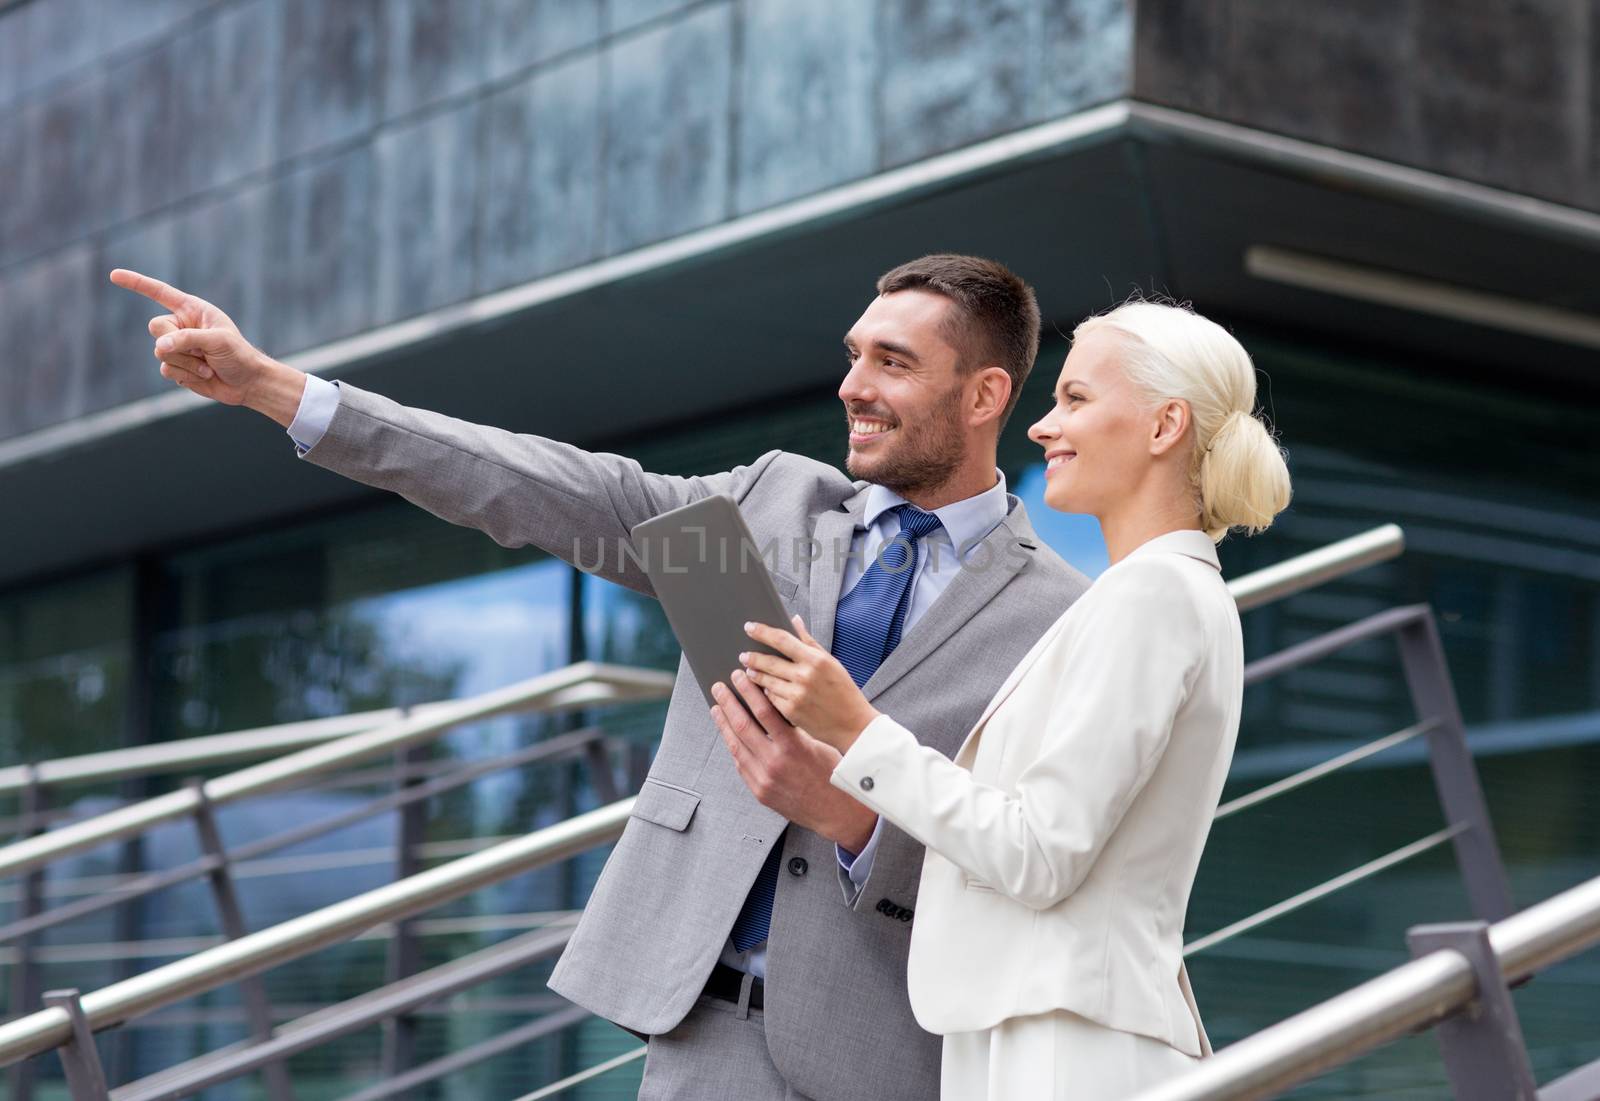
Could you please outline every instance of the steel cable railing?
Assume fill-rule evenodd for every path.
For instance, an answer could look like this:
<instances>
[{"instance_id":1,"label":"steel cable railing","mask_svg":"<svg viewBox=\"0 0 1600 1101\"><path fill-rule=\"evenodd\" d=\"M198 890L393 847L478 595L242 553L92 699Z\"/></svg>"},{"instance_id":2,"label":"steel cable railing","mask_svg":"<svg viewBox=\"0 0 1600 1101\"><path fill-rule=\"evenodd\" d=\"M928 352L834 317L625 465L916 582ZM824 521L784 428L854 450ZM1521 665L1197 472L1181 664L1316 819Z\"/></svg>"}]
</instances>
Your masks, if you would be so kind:
<instances>
[{"instance_id":1,"label":"steel cable railing","mask_svg":"<svg viewBox=\"0 0 1600 1101\"><path fill-rule=\"evenodd\" d=\"M1434 717L1415 724L1396 732L1379 738L1221 804L1214 815L1213 821L1221 820L1241 811L1266 802L1377 754L1438 729L1441 724L1438 718Z\"/></svg>"},{"instance_id":2,"label":"steel cable railing","mask_svg":"<svg viewBox=\"0 0 1600 1101\"><path fill-rule=\"evenodd\" d=\"M583 662L467 699L435 705L424 712L205 781L199 788L188 788L129 805L0 848L0 877L17 875L67 856L142 832L157 824L194 814L204 800L214 807L287 788L299 781L429 741L451 727L512 712L538 709L548 713L629 699L660 698L673 682L668 673Z\"/></svg>"},{"instance_id":3,"label":"steel cable railing","mask_svg":"<svg viewBox=\"0 0 1600 1101\"><path fill-rule=\"evenodd\" d=\"M635 800L630 797L508 842L234 940L81 996L81 1008L87 1026L94 1032L352 938L375 925L408 917L505 879L613 841L621 833ZM0 1025L0 1066L65 1044L73 1035L72 1013L56 1006Z\"/></svg>"},{"instance_id":4,"label":"steel cable railing","mask_svg":"<svg viewBox=\"0 0 1600 1101\"><path fill-rule=\"evenodd\" d=\"M1450 841L1467 828L1464 824L1456 824L1435 832L1322 882L1186 944L1183 950L1185 956L1192 956L1302 908Z\"/></svg>"},{"instance_id":5,"label":"steel cable railing","mask_svg":"<svg viewBox=\"0 0 1600 1101\"><path fill-rule=\"evenodd\" d=\"M23 871L17 918L0 930L0 940L11 940L10 1004L20 1008L36 1001L40 966L48 958L80 958L114 949L118 960L186 953L200 948L192 937L174 942L36 947L40 932L193 879L208 878L226 940L241 938L247 930L236 886L238 857L256 858L246 871L269 871L260 856L330 834L357 821L399 810L402 829L394 852L397 878L407 876L431 850L453 847L423 844L416 811L427 799L456 789L493 771L569 756L586 756L594 792L604 801L618 797L611 760L598 730L573 731L439 776L414 758L418 746L463 722L518 712L557 712L604 703L662 699L674 683L671 674L585 662L473 698L428 706L420 717L402 712L395 722L206 782L195 781L182 791L127 806L0 848L0 868ZM303 788L341 767L393 751L398 759L391 773L398 790L318 820L227 850L214 817L216 805L291 787ZM49 862L134 835L186 813L190 814L202 845L200 857L181 866L141 875L114 877L97 893L45 911L44 868ZM274 1013L258 980L246 978L240 984L253 1035L260 1041L271 1037ZM403 925L390 940L391 969L403 974L413 969L414 937ZM360 852L278 858L276 872L312 865L351 864ZM20 1101L32 1094L32 1067L18 1066L10 1071L10 1092ZM293 1095L280 1066L267 1067L267 1080L273 1101L285 1101ZM36 812L41 792L36 783L24 791L25 807ZM173 758L191 762L197 754L181 746ZM73 884L56 881L57 890Z\"/></svg>"},{"instance_id":6,"label":"steel cable railing","mask_svg":"<svg viewBox=\"0 0 1600 1101\"><path fill-rule=\"evenodd\" d=\"M537 1101L554 1096L578 1085L645 1057L648 1049L643 1044L603 1062L519 1097L515 1101Z\"/></svg>"},{"instance_id":7,"label":"steel cable railing","mask_svg":"<svg viewBox=\"0 0 1600 1101\"><path fill-rule=\"evenodd\" d=\"M5 943L215 872L226 864L234 878L245 878L250 863L267 854L323 837L360 821L453 791L494 772L570 756L599 744L600 730L589 728L549 738L522 749L473 764L320 819L234 847L224 855L206 854L197 860L155 873L122 877L85 897L0 927L0 943ZM376 863L372 856L359 853L332 853L281 860L275 874L293 874L308 870Z\"/></svg>"},{"instance_id":8,"label":"steel cable railing","mask_svg":"<svg viewBox=\"0 0 1600 1101\"><path fill-rule=\"evenodd\" d=\"M1465 737L1430 609L1423 605L1386 610L1248 664L1244 682L1249 686L1303 667L1353 645L1391 635L1397 638L1419 716L1415 723L1226 802L1215 813L1213 822L1264 804L1418 736L1428 737L1430 765L1447 819L1446 827L1191 941L1183 951L1189 957L1263 925L1448 842L1455 842L1457 859L1478 916L1486 920L1503 917L1511 911L1509 890Z\"/></svg>"},{"instance_id":9,"label":"steel cable railing","mask_svg":"<svg viewBox=\"0 0 1600 1101\"><path fill-rule=\"evenodd\" d=\"M631 800L623 800L583 816L227 943L0 1026L0 1064L68 1043L73 1037L115 1024L355 936L377 924L413 915L461 894L614 839L624 826ZM227 801L278 789L283 785L408 744L430 731L495 712L503 701L480 699L460 708L442 704L427 716L416 716L209 782L206 788ZM1400 552L1402 537L1391 525L1231 583L1241 606L1257 607ZM48 859L142 829L114 811L100 822L112 835L92 842L74 836L62 847L48 850L34 838L20 854L0 848L0 871L39 867ZM586 1077L606 1072L641 1052L632 1052L581 1073ZM553 694L572 691L572 681L541 685ZM548 1096L575 1083L554 1083L532 1096ZM249 1056L253 1066L272 1057L270 1047ZM1252 671L1258 678L1273 673L1259 663ZM1300 778L1303 784L1332 769L1321 765L1322 772ZM1296 653L1293 662L1315 659L1310 653ZM242 1050L263 1047L260 1041Z\"/></svg>"}]
</instances>

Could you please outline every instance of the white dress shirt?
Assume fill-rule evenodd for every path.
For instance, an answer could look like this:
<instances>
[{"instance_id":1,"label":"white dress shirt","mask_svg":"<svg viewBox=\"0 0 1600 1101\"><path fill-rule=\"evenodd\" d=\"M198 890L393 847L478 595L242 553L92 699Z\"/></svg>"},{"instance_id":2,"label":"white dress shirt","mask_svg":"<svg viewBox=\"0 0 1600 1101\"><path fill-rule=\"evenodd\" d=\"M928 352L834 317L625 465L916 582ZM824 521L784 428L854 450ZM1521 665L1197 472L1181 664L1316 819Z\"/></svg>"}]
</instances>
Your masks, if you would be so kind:
<instances>
[{"instance_id":1,"label":"white dress shirt","mask_svg":"<svg viewBox=\"0 0 1600 1101\"><path fill-rule=\"evenodd\" d=\"M909 632L939 597L985 538L1007 515L1009 506L1005 476L997 468L995 485L979 494L934 510L941 526L923 538L917 565L912 577L904 632ZM870 486L860 525L855 531L841 580L840 600L854 588L886 543L900 532L899 515L891 510L907 501L884 486ZM297 412L287 431L301 457L322 439L340 404L338 384L309 373ZM870 874L881 828L881 821L859 854L852 854L836 846L839 863L858 892ZM731 937L723 950L722 963L765 977L765 943L742 953L733 947Z\"/></svg>"}]
</instances>

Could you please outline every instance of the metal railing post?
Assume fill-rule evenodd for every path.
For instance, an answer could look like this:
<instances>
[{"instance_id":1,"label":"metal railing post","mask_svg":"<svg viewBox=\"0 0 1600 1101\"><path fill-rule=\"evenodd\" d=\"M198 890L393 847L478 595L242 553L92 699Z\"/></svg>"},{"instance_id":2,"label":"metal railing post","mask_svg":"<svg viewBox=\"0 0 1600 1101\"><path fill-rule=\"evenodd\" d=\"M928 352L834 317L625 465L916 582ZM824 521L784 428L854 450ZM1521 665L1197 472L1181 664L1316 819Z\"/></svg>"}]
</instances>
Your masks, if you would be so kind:
<instances>
[{"instance_id":1,"label":"metal railing post","mask_svg":"<svg viewBox=\"0 0 1600 1101\"><path fill-rule=\"evenodd\" d=\"M617 789L609 747L604 738L589 742L584 748L584 753L591 786L599 805L607 805L620 799L624 794Z\"/></svg>"},{"instance_id":2,"label":"metal railing post","mask_svg":"<svg viewBox=\"0 0 1600 1101\"><path fill-rule=\"evenodd\" d=\"M1453 949L1465 957L1472 966L1477 984L1476 998L1434 1028L1455 1101L1536 1101L1537 1089L1516 1012L1498 960L1488 938L1488 924L1480 921L1415 926L1407 932L1407 945L1414 959L1442 949Z\"/></svg>"},{"instance_id":3,"label":"metal railing post","mask_svg":"<svg viewBox=\"0 0 1600 1101\"><path fill-rule=\"evenodd\" d=\"M109 1093L106 1079L93 1036L81 1008L78 989L67 989L47 992L44 996L45 1006L63 1009L68 1014L71 1024L71 1038L57 1049L63 1068L72 1101L107 1101Z\"/></svg>"},{"instance_id":4,"label":"metal railing post","mask_svg":"<svg viewBox=\"0 0 1600 1101\"><path fill-rule=\"evenodd\" d=\"M413 1014L400 1013L383 1021L381 1061L383 1077L391 1080L409 1069L415 1061L417 1021ZM425 837L427 801L416 801L398 808L395 881L406 879L422 870L419 847ZM386 983L395 984L418 972L421 962L420 944L416 934L415 919L408 917L394 923L386 957ZM425 748L413 746L399 751L395 756L395 794L423 782L415 767L427 759ZM396 1095L405 1098L408 1091Z\"/></svg>"},{"instance_id":5,"label":"metal railing post","mask_svg":"<svg viewBox=\"0 0 1600 1101\"><path fill-rule=\"evenodd\" d=\"M651 750L649 745L629 739L626 743L627 776L630 794L640 791L649 771L651 763Z\"/></svg>"},{"instance_id":6,"label":"metal railing post","mask_svg":"<svg viewBox=\"0 0 1600 1101\"><path fill-rule=\"evenodd\" d=\"M39 999L41 985L38 964L33 951L37 934L17 938L15 945L16 954L9 985L9 1009L12 1016L19 1017L33 1010ZM26 781L21 794L19 819L21 837L36 836L45 829L45 796L37 765L29 764L25 766ZM23 877L17 917L22 920L38 917L43 907L44 868L34 868ZM14 1065L8 1072L8 1096L18 1101L31 1101L37 1071L30 1061Z\"/></svg>"},{"instance_id":7,"label":"metal railing post","mask_svg":"<svg viewBox=\"0 0 1600 1101\"><path fill-rule=\"evenodd\" d=\"M1397 635L1405 676L1420 719L1437 719L1427 734L1430 767L1447 822L1467 826L1452 839L1458 864L1474 914L1483 921L1497 922L1515 911L1504 866L1470 749L1434 616L1430 613L1403 625Z\"/></svg>"},{"instance_id":8,"label":"metal railing post","mask_svg":"<svg viewBox=\"0 0 1600 1101\"><path fill-rule=\"evenodd\" d=\"M202 853L214 862L208 875L223 935L231 942L247 936L248 931L230 867L229 856L218 829L213 807L206 794L203 780L195 777L186 783L197 799L194 811L195 826ZM271 1005L261 975L241 977L238 985L250 1033L257 1043L270 1041L274 1034ZM272 1062L262 1069L270 1101L293 1101L294 1094L287 1069L281 1062Z\"/></svg>"}]
</instances>

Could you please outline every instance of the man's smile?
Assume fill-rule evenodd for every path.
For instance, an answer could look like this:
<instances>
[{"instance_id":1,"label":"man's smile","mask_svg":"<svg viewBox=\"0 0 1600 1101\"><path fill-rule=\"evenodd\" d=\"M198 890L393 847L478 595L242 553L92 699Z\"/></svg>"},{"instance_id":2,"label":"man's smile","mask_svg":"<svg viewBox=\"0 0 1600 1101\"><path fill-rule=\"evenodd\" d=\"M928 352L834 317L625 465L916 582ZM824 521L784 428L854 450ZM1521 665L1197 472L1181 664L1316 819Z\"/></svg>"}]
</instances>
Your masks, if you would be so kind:
<instances>
[{"instance_id":1,"label":"man's smile","mask_svg":"<svg viewBox=\"0 0 1600 1101\"><path fill-rule=\"evenodd\" d=\"M893 430L893 425L886 422L869 418L849 417L850 439L852 443L866 442L879 437Z\"/></svg>"}]
</instances>

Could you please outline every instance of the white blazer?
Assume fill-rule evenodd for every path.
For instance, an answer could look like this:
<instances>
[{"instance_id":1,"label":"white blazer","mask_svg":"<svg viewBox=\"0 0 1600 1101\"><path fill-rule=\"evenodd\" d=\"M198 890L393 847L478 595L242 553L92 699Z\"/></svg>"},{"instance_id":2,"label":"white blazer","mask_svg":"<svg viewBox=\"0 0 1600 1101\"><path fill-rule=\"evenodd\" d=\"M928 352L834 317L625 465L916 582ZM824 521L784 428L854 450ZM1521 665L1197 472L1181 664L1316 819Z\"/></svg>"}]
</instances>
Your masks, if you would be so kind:
<instances>
[{"instance_id":1,"label":"white blazer","mask_svg":"<svg viewBox=\"0 0 1600 1101\"><path fill-rule=\"evenodd\" d=\"M885 715L873 720L837 765L831 780L923 843L926 851L908 961L909 998L919 1024L938 1034L988 1029L1008 1018L1064 1009L1114 1029L1154 1037L1194 1057L1211 1051L1181 958L1183 920L1193 880L1232 756L1243 697L1243 655L1238 610L1221 577L1214 546L1203 532L1183 530L1153 538L1103 573L1040 639L994 696L952 762Z\"/></svg>"}]
</instances>

